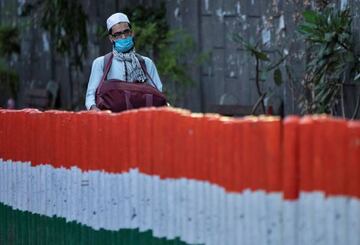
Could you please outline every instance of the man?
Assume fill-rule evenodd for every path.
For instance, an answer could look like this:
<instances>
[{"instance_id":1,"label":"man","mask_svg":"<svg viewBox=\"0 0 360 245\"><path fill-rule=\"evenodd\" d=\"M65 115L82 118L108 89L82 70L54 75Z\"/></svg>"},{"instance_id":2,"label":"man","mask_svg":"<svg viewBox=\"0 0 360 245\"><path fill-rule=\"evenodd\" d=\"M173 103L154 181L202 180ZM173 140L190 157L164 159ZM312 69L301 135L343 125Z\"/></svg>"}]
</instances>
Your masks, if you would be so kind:
<instances>
[{"instance_id":1,"label":"man","mask_svg":"<svg viewBox=\"0 0 360 245\"><path fill-rule=\"evenodd\" d=\"M138 81L147 81L147 83L151 85L161 92L162 90L162 84L155 65L151 59L147 57L141 56L143 59L147 70L142 69L139 59L136 57L134 47L134 38L129 19L124 13L115 13L108 18L106 22L110 40L113 47L112 53L113 53L112 63L107 75L107 79L111 80L112 79L120 80L129 82ZM102 79L104 71L104 56L102 56L97 58L93 61L92 68L87 89L85 105L88 110L100 110L96 105L95 97L96 91ZM151 76L149 80L147 76Z\"/></svg>"}]
</instances>

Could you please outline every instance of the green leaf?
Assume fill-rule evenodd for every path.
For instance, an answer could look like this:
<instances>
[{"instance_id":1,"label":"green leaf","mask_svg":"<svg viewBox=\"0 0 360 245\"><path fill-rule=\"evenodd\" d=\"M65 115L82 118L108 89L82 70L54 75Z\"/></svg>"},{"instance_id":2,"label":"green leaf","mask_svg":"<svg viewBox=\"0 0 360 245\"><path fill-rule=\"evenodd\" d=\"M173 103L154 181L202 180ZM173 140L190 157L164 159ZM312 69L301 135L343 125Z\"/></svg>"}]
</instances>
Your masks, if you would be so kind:
<instances>
[{"instance_id":1,"label":"green leaf","mask_svg":"<svg viewBox=\"0 0 360 245\"><path fill-rule=\"evenodd\" d=\"M349 63L351 63L355 61L355 59L354 54L349 52L349 54L348 52L345 56L345 61Z\"/></svg>"},{"instance_id":2,"label":"green leaf","mask_svg":"<svg viewBox=\"0 0 360 245\"><path fill-rule=\"evenodd\" d=\"M259 59L265 61L269 61L269 59L267 53L259 51L260 50L253 50L254 55Z\"/></svg>"},{"instance_id":3,"label":"green leaf","mask_svg":"<svg viewBox=\"0 0 360 245\"><path fill-rule=\"evenodd\" d=\"M282 75L280 68L278 68L274 70L274 81L277 86L278 86L282 85L283 82Z\"/></svg>"},{"instance_id":4,"label":"green leaf","mask_svg":"<svg viewBox=\"0 0 360 245\"><path fill-rule=\"evenodd\" d=\"M329 33L325 33L324 40L328 42L332 41L333 39L336 35L336 33L335 32L331 32Z\"/></svg>"},{"instance_id":5,"label":"green leaf","mask_svg":"<svg viewBox=\"0 0 360 245\"><path fill-rule=\"evenodd\" d=\"M315 25L311 25L307 23L303 23L299 25L297 29L298 29L298 31L302 34L304 34L312 36L315 31L316 27Z\"/></svg>"},{"instance_id":6,"label":"green leaf","mask_svg":"<svg viewBox=\"0 0 360 245\"><path fill-rule=\"evenodd\" d=\"M348 41L346 40L350 40L350 34L348 33L341 33L339 36L339 41L343 43L346 42Z\"/></svg>"},{"instance_id":7,"label":"green leaf","mask_svg":"<svg viewBox=\"0 0 360 245\"><path fill-rule=\"evenodd\" d=\"M266 70L262 70L260 73L260 81L266 81L267 79L268 72Z\"/></svg>"},{"instance_id":8,"label":"green leaf","mask_svg":"<svg viewBox=\"0 0 360 245\"><path fill-rule=\"evenodd\" d=\"M13 53L20 53L20 49L19 32L18 28L5 25L1 25L0 28L0 55L8 56L12 54Z\"/></svg>"},{"instance_id":9,"label":"green leaf","mask_svg":"<svg viewBox=\"0 0 360 245\"><path fill-rule=\"evenodd\" d=\"M303 16L305 21L310 23L317 24L318 16L317 12L311 10L307 10L303 12Z\"/></svg>"},{"instance_id":10,"label":"green leaf","mask_svg":"<svg viewBox=\"0 0 360 245\"><path fill-rule=\"evenodd\" d=\"M200 65L201 65L210 60L211 55L211 51L206 51L208 52L204 52L197 57L195 61L195 64Z\"/></svg>"},{"instance_id":11,"label":"green leaf","mask_svg":"<svg viewBox=\"0 0 360 245\"><path fill-rule=\"evenodd\" d=\"M360 73L356 75L354 79L354 81L356 81L360 79Z\"/></svg>"}]
</instances>

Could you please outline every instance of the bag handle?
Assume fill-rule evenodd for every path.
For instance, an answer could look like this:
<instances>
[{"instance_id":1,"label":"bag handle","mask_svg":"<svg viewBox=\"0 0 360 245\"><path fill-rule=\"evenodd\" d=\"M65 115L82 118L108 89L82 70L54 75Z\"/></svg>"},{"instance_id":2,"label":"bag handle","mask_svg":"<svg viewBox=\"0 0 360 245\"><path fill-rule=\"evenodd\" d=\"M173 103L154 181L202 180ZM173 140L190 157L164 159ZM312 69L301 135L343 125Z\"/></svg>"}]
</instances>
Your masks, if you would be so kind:
<instances>
[{"instance_id":1,"label":"bag handle","mask_svg":"<svg viewBox=\"0 0 360 245\"><path fill-rule=\"evenodd\" d=\"M99 95L99 93L100 89L104 82L110 69L112 63L113 53L111 52L104 56L104 63L103 74L98 87L96 91L97 95Z\"/></svg>"}]
</instances>

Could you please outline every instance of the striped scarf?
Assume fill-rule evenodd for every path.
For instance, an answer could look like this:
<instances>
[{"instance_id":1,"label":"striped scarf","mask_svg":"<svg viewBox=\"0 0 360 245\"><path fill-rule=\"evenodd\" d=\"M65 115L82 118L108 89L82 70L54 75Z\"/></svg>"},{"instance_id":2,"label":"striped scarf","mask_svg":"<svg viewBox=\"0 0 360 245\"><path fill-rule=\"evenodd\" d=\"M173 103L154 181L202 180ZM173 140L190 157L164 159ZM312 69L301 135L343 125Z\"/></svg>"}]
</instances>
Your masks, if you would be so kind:
<instances>
[{"instance_id":1,"label":"striped scarf","mask_svg":"<svg viewBox=\"0 0 360 245\"><path fill-rule=\"evenodd\" d=\"M129 82L136 81L144 82L148 79L147 78L142 69L140 63L135 54L135 51L131 51L127 53L123 53L117 52L114 48L113 50L114 58L124 63L124 67L126 76L126 81L131 81Z\"/></svg>"}]
</instances>

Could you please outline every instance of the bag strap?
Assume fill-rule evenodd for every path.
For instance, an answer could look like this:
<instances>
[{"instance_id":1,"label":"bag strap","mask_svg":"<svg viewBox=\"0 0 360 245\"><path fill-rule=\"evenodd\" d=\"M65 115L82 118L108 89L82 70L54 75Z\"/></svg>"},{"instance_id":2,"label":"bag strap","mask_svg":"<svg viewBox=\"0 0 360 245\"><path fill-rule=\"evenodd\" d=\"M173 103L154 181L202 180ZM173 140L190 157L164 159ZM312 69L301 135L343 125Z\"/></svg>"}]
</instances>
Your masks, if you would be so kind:
<instances>
[{"instance_id":1,"label":"bag strap","mask_svg":"<svg viewBox=\"0 0 360 245\"><path fill-rule=\"evenodd\" d=\"M104 56L104 63L103 70L103 74L98 87L96 91L97 95L99 94L100 89L103 84L108 73L112 63L113 53L111 52Z\"/></svg>"},{"instance_id":2,"label":"bag strap","mask_svg":"<svg viewBox=\"0 0 360 245\"><path fill-rule=\"evenodd\" d=\"M103 72L105 72L106 65L107 65L110 60L112 60L113 56L113 54L114 53L111 52L107 53L104 57L104 61Z\"/></svg>"},{"instance_id":3,"label":"bag strap","mask_svg":"<svg viewBox=\"0 0 360 245\"><path fill-rule=\"evenodd\" d=\"M148 78L149 78L151 82L158 91L160 91L149 74L147 71L147 69L145 61L143 57L137 53L135 53L135 55L139 61L140 64L143 71Z\"/></svg>"},{"instance_id":4,"label":"bag strap","mask_svg":"<svg viewBox=\"0 0 360 245\"><path fill-rule=\"evenodd\" d=\"M104 56L103 75L98 87L97 92L101 90L100 89L106 78L112 63L113 54L111 51ZM137 53L135 53L135 55L139 61L141 67L146 76L150 79L151 82L158 91L160 91L147 71L147 69L145 61L143 57Z\"/></svg>"}]
</instances>

